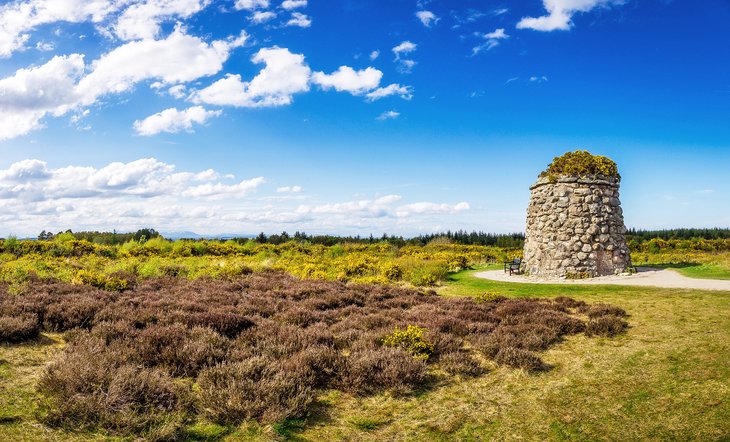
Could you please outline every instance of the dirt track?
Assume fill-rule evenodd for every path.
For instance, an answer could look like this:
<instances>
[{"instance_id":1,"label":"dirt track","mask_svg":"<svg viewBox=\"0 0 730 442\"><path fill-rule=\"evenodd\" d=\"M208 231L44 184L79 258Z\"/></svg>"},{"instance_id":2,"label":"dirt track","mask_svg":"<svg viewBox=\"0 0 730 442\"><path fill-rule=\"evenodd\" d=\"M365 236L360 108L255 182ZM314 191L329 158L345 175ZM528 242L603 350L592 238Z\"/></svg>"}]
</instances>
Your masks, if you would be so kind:
<instances>
[{"instance_id":1,"label":"dirt track","mask_svg":"<svg viewBox=\"0 0 730 442\"><path fill-rule=\"evenodd\" d=\"M650 286L666 288L673 288L730 291L730 280L717 280L689 278L669 269L660 269L640 267L637 274L624 276L622 275L598 277L584 280L550 279L534 278L521 275L510 275L500 270L485 271L476 273L475 276L480 278L503 282L551 284L580 284L589 285L604 284L638 286Z\"/></svg>"}]
</instances>

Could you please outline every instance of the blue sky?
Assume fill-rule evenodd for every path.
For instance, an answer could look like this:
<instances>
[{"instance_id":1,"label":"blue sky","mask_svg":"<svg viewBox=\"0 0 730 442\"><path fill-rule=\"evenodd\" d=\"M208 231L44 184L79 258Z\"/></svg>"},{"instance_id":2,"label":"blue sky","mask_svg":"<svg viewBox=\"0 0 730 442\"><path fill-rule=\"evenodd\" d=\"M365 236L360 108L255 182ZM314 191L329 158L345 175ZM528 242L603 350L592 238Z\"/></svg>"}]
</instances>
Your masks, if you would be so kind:
<instances>
[{"instance_id":1,"label":"blue sky","mask_svg":"<svg viewBox=\"0 0 730 442\"><path fill-rule=\"evenodd\" d=\"M347 234L414 234L453 229L507 232L523 230L530 184L553 157L578 148L613 157L622 172L622 199L627 226L642 228L730 226L730 26L730 2L663 0L384 1L338 0L19 0L0 4L0 234L35 235L41 230L130 229L151 226L163 231L189 230L208 234L295 231Z\"/></svg>"}]
</instances>

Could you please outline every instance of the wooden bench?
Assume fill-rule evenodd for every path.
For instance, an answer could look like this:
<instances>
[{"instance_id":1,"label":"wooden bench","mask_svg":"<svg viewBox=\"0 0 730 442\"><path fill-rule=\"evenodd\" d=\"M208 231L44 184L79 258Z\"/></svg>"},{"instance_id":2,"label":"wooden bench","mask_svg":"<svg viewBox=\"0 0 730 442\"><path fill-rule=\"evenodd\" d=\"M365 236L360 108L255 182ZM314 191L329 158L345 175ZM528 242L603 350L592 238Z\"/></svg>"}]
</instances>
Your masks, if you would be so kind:
<instances>
[{"instance_id":1,"label":"wooden bench","mask_svg":"<svg viewBox=\"0 0 730 442\"><path fill-rule=\"evenodd\" d=\"M508 270L510 274L511 275L515 273L520 274L521 270L522 258L514 258L512 261L504 262L504 270L505 274Z\"/></svg>"}]
</instances>

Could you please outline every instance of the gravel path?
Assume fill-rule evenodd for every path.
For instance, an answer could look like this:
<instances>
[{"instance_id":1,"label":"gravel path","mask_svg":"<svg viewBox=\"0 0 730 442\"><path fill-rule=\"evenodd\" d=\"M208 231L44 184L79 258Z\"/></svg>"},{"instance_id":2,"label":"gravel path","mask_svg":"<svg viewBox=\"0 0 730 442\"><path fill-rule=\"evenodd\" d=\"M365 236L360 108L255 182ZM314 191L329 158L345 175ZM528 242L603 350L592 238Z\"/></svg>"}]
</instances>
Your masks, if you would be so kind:
<instances>
[{"instance_id":1,"label":"gravel path","mask_svg":"<svg viewBox=\"0 0 730 442\"><path fill-rule=\"evenodd\" d=\"M649 286L665 288L673 288L730 291L730 280L717 280L689 278L669 269L662 269L639 267L637 274L627 275L605 276L582 280L548 279L534 278L521 275L511 275L500 270L485 271L476 273L475 277L503 282L551 284L568 284L591 285L602 284L636 286Z\"/></svg>"}]
</instances>

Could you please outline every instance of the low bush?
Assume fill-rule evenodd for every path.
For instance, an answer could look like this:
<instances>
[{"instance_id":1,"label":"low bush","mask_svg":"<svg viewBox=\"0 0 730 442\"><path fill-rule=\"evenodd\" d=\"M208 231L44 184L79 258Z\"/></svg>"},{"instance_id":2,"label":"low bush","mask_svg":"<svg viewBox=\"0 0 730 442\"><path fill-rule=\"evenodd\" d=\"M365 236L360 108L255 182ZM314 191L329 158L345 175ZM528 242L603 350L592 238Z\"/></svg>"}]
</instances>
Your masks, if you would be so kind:
<instances>
[{"instance_id":1,"label":"low bush","mask_svg":"<svg viewBox=\"0 0 730 442\"><path fill-rule=\"evenodd\" d=\"M176 439L182 426L198 414L220 423L238 423L249 418L267 422L306 416L318 393L334 388L360 395L387 392L402 395L433 385L428 380L445 372L457 376L480 376L485 370L480 361L484 356L499 364L533 370L547 368L538 355L567 335L584 332L588 335L612 336L625 330L624 310L608 305L591 306L569 298L541 299L489 297L487 303L468 298L443 298L432 292L391 286L297 279L276 271L262 271L225 279L164 277L135 280L128 290L116 292L29 276L22 295L11 295L0 285L0 340L18 342L36 337L40 328L65 333L68 344L62 357L47 368L38 387L47 404L46 423L72 428L102 428L123 436Z\"/></svg>"},{"instance_id":2,"label":"low bush","mask_svg":"<svg viewBox=\"0 0 730 442\"><path fill-rule=\"evenodd\" d=\"M492 292L486 292L478 294L474 297L475 302L479 303L494 302L500 300L500 295L496 293Z\"/></svg>"},{"instance_id":3,"label":"low bush","mask_svg":"<svg viewBox=\"0 0 730 442\"><path fill-rule=\"evenodd\" d=\"M400 348L412 354L416 358L427 360L434 350L434 344L426 340L423 336L425 329L414 325L408 325L406 329L402 330L396 328L393 332L382 339L382 345L390 347Z\"/></svg>"},{"instance_id":4,"label":"low bush","mask_svg":"<svg viewBox=\"0 0 730 442\"><path fill-rule=\"evenodd\" d=\"M102 427L126 433L135 432L149 433L163 426L171 426L173 430L182 428L183 421L175 416L181 416L191 405L190 386L175 380L163 370L155 368L145 368L134 362L134 351L125 345L116 344L108 346L96 337L85 337L70 346L60 360L48 367L39 382L39 390L46 395L48 409L43 419L47 423L72 429Z\"/></svg>"},{"instance_id":5,"label":"low bush","mask_svg":"<svg viewBox=\"0 0 730 442\"><path fill-rule=\"evenodd\" d=\"M17 316L0 316L0 342L14 343L26 341L37 338L40 331L40 325L37 316L31 313L28 313Z\"/></svg>"},{"instance_id":6,"label":"low bush","mask_svg":"<svg viewBox=\"0 0 730 442\"><path fill-rule=\"evenodd\" d=\"M537 371L546 369L547 367L541 359L533 352L522 348L508 347L503 347L495 355L494 360L500 364L506 365L511 367L524 369L530 371Z\"/></svg>"},{"instance_id":7,"label":"low bush","mask_svg":"<svg viewBox=\"0 0 730 442\"><path fill-rule=\"evenodd\" d=\"M624 333L628 327L628 323L623 319L619 317L610 315L595 318L589 320L586 326L586 335L591 336L595 336L612 337Z\"/></svg>"},{"instance_id":8,"label":"low bush","mask_svg":"<svg viewBox=\"0 0 730 442\"><path fill-rule=\"evenodd\" d=\"M276 360L260 356L237 362L220 365L204 370L198 377L200 393L199 405L205 414L214 421L226 423L237 423L247 419L258 419L265 422L273 422L288 417L304 416L309 405L315 398L315 390L311 387L309 379L300 373L283 369Z\"/></svg>"},{"instance_id":9,"label":"low bush","mask_svg":"<svg viewBox=\"0 0 730 442\"><path fill-rule=\"evenodd\" d=\"M625 311L619 307L607 304L600 303L588 306L584 306L578 310L582 313L584 313L590 318L597 318L603 316L607 316L626 317L627 315Z\"/></svg>"},{"instance_id":10,"label":"low bush","mask_svg":"<svg viewBox=\"0 0 730 442\"><path fill-rule=\"evenodd\" d=\"M454 375L474 377L481 375L486 371L479 361L474 358L468 351L456 351L454 352L450 352L440 356L438 362L440 367L448 373Z\"/></svg>"},{"instance_id":11,"label":"low bush","mask_svg":"<svg viewBox=\"0 0 730 442\"><path fill-rule=\"evenodd\" d=\"M411 353L399 348L368 348L355 351L347 357L346 367L342 376L340 385L344 390L359 394L368 394L386 390L399 394L404 394L423 383L426 378L426 363L424 359L413 357Z\"/></svg>"}]
</instances>

